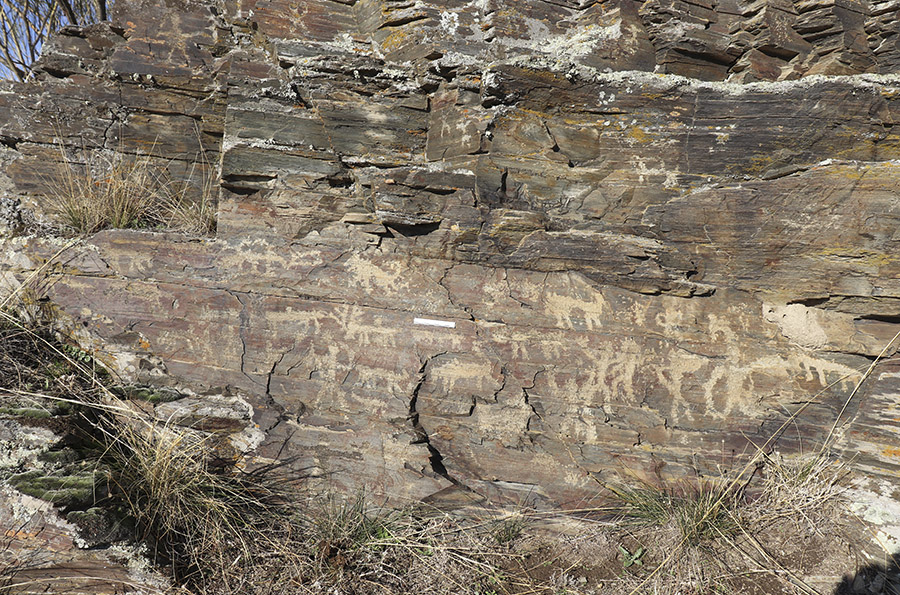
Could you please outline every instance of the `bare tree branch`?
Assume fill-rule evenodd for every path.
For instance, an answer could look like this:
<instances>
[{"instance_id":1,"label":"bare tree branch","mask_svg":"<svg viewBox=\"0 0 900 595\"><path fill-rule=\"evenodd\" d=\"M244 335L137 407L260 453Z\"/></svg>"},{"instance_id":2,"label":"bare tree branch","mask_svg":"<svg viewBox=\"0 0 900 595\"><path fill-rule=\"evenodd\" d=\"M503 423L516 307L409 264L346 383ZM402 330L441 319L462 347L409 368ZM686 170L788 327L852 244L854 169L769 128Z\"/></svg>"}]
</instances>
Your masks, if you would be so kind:
<instances>
[{"instance_id":1,"label":"bare tree branch","mask_svg":"<svg viewBox=\"0 0 900 595\"><path fill-rule=\"evenodd\" d=\"M69 23L73 25L80 25L79 20L69 1L70 0L60 0L60 4L65 15Z\"/></svg>"},{"instance_id":2,"label":"bare tree branch","mask_svg":"<svg viewBox=\"0 0 900 595\"><path fill-rule=\"evenodd\" d=\"M29 74L33 63L38 59L43 44L49 39L50 35L66 25L82 25L107 19L110 0L0 0L0 79L13 79L24 80Z\"/></svg>"}]
</instances>

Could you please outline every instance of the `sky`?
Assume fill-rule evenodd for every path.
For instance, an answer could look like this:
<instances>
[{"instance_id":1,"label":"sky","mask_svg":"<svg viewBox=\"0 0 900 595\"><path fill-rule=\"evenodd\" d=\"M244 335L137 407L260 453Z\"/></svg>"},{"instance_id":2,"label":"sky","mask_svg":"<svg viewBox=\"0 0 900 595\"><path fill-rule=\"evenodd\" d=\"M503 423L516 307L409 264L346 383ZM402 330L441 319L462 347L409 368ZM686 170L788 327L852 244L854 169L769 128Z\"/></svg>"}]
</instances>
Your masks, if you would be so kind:
<instances>
[{"instance_id":1,"label":"sky","mask_svg":"<svg viewBox=\"0 0 900 595\"><path fill-rule=\"evenodd\" d=\"M21 65L23 61L27 64L37 57L48 31L55 31L70 22L60 4L61 1L69 1L77 19L83 23L95 21L95 0L0 0L0 79L16 79L15 73L10 69L8 62L10 58ZM107 5L111 5L113 0L105 0ZM21 54L25 54L25 60L21 59Z\"/></svg>"}]
</instances>

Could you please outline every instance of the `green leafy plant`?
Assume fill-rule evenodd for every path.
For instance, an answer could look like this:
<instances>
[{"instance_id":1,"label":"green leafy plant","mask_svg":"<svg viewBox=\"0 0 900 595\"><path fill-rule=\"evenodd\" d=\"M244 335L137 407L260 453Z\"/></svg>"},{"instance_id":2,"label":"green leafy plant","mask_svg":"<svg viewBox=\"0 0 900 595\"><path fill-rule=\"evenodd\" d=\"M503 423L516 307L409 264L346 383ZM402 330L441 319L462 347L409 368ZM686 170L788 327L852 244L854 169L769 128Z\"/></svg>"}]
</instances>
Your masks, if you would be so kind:
<instances>
[{"instance_id":1,"label":"green leafy plant","mask_svg":"<svg viewBox=\"0 0 900 595\"><path fill-rule=\"evenodd\" d=\"M646 552L645 547L639 546L634 553L629 552L629 550L620 545L618 548L622 555L623 568L628 568L634 565L642 566L643 564L641 559Z\"/></svg>"},{"instance_id":2,"label":"green leafy plant","mask_svg":"<svg viewBox=\"0 0 900 595\"><path fill-rule=\"evenodd\" d=\"M93 363L93 358L90 354L79 347L65 343L62 347L63 351L70 357L82 363L87 364Z\"/></svg>"}]
</instances>

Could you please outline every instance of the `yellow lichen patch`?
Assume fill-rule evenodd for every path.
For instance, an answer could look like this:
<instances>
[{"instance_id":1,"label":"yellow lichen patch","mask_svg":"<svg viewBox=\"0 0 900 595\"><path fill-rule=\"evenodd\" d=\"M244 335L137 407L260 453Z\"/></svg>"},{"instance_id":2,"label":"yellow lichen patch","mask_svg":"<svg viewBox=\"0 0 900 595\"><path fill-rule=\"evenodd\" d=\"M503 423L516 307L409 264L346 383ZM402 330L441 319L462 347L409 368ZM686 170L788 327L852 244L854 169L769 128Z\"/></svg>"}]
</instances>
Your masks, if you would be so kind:
<instances>
[{"instance_id":1,"label":"yellow lichen patch","mask_svg":"<svg viewBox=\"0 0 900 595\"><path fill-rule=\"evenodd\" d=\"M598 125L597 121L588 119L583 117L573 117L570 113L565 117L556 117L553 123L558 123L561 119L561 121L568 126L591 126Z\"/></svg>"},{"instance_id":2,"label":"yellow lichen patch","mask_svg":"<svg viewBox=\"0 0 900 595\"><path fill-rule=\"evenodd\" d=\"M885 456L895 458L900 458L900 448L894 447L888 447L882 450L882 454Z\"/></svg>"},{"instance_id":3,"label":"yellow lichen patch","mask_svg":"<svg viewBox=\"0 0 900 595\"><path fill-rule=\"evenodd\" d=\"M853 164L847 164L845 165L840 165L829 170L829 174L834 175L838 175L851 182L859 182L867 173L867 168L860 168ZM845 151L838 154L839 156L847 151Z\"/></svg>"},{"instance_id":4,"label":"yellow lichen patch","mask_svg":"<svg viewBox=\"0 0 900 595\"><path fill-rule=\"evenodd\" d=\"M649 134L641 127L636 125L629 128L627 134L630 139L633 139L633 141L641 144L648 143L653 140L653 136Z\"/></svg>"},{"instance_id":5,"label":"yellow lichen patch","mask_svg":"<svg viewBox=\"0 0 900 595\"><path fill-rule=\"evenodd\" d=\"M411 35L411 31L403 27L398 27L381 42L382 49L386 51L394 51L407 44Z\"/></svg>"},{"instance_id":6,"label":"yellow lichen patch","mask_svg":"<svg viewBox=\"0 0 900 595\"><path fill-rule=\"evenodd\" d=\"M778 151L768 151L761 154L757 154L749 159L750 166L743 169L741 164L735 164L729 165L729 169L740 169L745 172L752 175L758 175L771 169L785 165L783 158L779 156Z\"/></svg>"},{"instance_id":7,"label":"yellow lichen patch","mask_svg":"<svg viewBox=\"0 0 900 595\"><path fill-rule=\"evenodd\" d=\"M835 247L827 247L815 253L816 256L833 259L848 260L852 260L861 265L875 267L888 266L897 262L899 257L889 253L856 247Z\"/></svg>"},{"instance_id":8,"label":"yellow lichen patch","mask_svg":"<svg viewBox=\"0 0 900 595\"><path fill-rule=\"evenodd\" d=\"M4 535L7 538L18 540L31 540L37 538L42 531L28 531L22 530L10 529L5 531Z\"/></svg>"},{"instance_id":9,"label":"yellow lichen patch","mask_svg":"<svg viewBox=\"0 0 900 595\"><path fill-rule=\"evenodd\" d=\"M522 67L522 70L527 70L530 77L538 80L542 80L550 82L555 85L559 83L558 82L562 77L562 76L551 71L543 70L539 70L527 67Z\"/></svg>"},{"instance_id":10,"label":"yellow lichen patch","mask_svg":"<svg viewBox=\"0 0 900 595\"><path fill-rule=\"evenodd\" d=\"M509 120L516 121L524 120L524 117L519 118L517 117L520 113L524 116L531 116L536 117L540 119L547 120L551 119L552 116L546 112L543 112L536 110L521 108L515 111L505 115L504 118Z\"/></svg>"}]
</instances>

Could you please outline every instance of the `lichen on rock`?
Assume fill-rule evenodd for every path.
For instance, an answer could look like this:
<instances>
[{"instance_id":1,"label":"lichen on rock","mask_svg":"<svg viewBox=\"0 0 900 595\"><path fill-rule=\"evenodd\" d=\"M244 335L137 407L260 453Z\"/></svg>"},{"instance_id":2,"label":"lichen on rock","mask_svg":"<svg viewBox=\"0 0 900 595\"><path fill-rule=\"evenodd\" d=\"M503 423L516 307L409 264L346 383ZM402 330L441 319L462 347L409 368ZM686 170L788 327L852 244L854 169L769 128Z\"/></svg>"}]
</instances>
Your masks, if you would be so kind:
<instances>
[{"instance_id":1,"label":"lichen on rock","mask_svg":"<svg viewBox=\"0 0 900 595\"><path fill-rule=\"evenodd\" d=\"M60 147L139 154L188 184L201 185L196 156L207 152L218 173L215 237L148 230L104 230L61 252L60 240L35 234L6 240L0 270L20 283L40 269L44 296L69 317L79 339L126 379L153 386L144 403L166 417L231 435L232 454L258 463L280 461L318 487L351 493L363 487L392 504L464 495L507 504L527 497L553 508L577 507L597 495L597 479L613 475L681 477L741 466L762 443L791 453L830 448L876 479L897 482L897 363L888 356L847 403L861 374L900 330L900 202L896 182L900 160L897 7L887 2L713 4L642 2L329 2L230 2L144 0L118 5L111 23L59 32L27 84L8 84L0 95L1 193L24 197L37 214Z\"/></svg>"}]
</instances>

